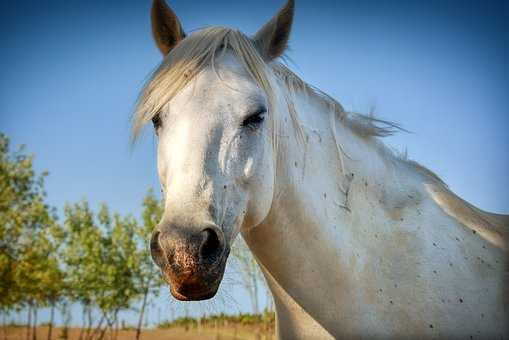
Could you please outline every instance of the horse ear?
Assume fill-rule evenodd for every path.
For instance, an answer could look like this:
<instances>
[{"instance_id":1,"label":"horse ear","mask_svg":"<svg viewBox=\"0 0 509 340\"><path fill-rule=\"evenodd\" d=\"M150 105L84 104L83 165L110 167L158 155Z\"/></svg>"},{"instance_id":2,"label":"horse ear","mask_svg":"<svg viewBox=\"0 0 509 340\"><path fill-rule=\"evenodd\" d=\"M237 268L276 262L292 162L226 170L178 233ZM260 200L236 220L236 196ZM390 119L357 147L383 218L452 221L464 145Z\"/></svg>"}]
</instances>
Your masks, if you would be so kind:
<instances>
[{"instance_id":1,"label":"horse ear","mask_svg":"<svg viewBox=\"0 0 509 340\"><path fill-rule=\"evenodd\" d=\"M185 34L183 30L180 22L173 10L166 4L164 0L154 0L151 11L152 32L156 43L163 55L167 55L179 42L185 38Z\"/></svg>"},{"instance_id":2,"label":"horse ear","mask_svg":"<svg viewBox=\"0 0 509 340\"><path fill-rule=\"evenodd\" d=\"M288 0L287 2L272 19L268 22L255 34L254 41L260 52L264 58L269 61L274 59L282 55L287 47L293 20L294 12L294 0Z\"/></svg>"}]
</instances>

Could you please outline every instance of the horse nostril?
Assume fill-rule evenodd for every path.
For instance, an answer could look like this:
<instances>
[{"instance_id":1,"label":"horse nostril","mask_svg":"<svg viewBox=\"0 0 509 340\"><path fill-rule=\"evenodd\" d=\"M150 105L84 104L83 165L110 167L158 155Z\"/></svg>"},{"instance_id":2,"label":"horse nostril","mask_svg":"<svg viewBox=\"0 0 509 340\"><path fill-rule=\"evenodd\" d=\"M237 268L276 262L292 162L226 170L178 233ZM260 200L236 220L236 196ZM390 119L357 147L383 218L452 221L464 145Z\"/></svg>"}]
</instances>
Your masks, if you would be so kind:
<instances>
[{"instance_id":1,"label":"horse nostril","mask_svg":"<svg viewBox=\"0 0 509 340\"><path fill-rule=\"evenodd\" d=\"M211 228L206 228L201 232L203 236L203 240L200 249L200 258L213 261L217 260L217 259L221 253L222 249L221 241L220 240L217 231Z\"/></svg>"},{"instance_id":2,"label":"horse nostril","mask_svg":"<svg viewBox=\"0 0 509 340\"><path fill-rule=\"evenodd\" d=\"M156 264L160 267L164 266L166 262L164 259L164 254L159 242L160 231L154 231L152 235L150 242L150 246L151 254L152 258Z\"/></svg>"}]
</instances>

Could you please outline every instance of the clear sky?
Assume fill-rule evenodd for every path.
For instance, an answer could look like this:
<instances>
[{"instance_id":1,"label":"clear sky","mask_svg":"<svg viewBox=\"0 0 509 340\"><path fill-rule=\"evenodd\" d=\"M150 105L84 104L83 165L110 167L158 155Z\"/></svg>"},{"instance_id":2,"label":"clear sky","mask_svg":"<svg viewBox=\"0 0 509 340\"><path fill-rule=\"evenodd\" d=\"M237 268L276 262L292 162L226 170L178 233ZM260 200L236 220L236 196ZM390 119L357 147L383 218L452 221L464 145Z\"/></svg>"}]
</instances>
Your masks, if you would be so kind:
<instances>
[{"instance_id":1,"label":"clear sky","mask_svg":"<svg viewBox=\"0 0 509 340\"><path fill-rule=\"evenodd\" d=\"M436 172L459 195L482 209L509 214L509 1L327 1L297 0L295 22L288 54L293 62L289 65L305 80L335 97L348 109L365 112L374 106L379 117L398 122L413 133L389 137L385 142L400 150L407 149L410 156ZM117 1L88 0L34 1L0 1L0 35L2 46L0 57L0 130L8 135L14 144L27 144L28 150L36 155L35 168L51 172L47 182L48 201L61 210L65 203L87 198L93 206L106 201L114 210L139 216L142 197L150 186L158 190L155 161L155 140L149 131L133 151L129 147L129 120L138 93L147 77L161 59L150 35L149 0ZM172 0L170 4L188 31L214 25L235 27L252 34L282 6L283 1L252 0L238 1ZM151 310L150 318L169 317L166 293ZM233 308L247 309L246 295L226 284L226 293L237 297L238 303ZM180 314L182 305L173 305Z\"/></svg>"}]
</instances>

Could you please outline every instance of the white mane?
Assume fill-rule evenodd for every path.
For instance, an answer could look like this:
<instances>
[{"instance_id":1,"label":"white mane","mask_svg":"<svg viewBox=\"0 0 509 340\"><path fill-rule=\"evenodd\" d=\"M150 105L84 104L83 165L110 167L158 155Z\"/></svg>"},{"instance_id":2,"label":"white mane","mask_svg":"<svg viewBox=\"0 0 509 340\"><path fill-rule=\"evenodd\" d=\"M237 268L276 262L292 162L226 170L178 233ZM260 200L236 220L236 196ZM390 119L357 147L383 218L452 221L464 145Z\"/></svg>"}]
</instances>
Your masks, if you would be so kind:
<instances>
[{"instance_id":1,"label":"white mane","mask_svg":"<svg viewBox=\"0 0 509 340\"><path fill-rule=\"evenodd\" d=\"M344 125L363 138L375 138L389 136L403 129L396 123L376 118L371 114L367 115L359 113L345 111L341 104L324 92L305 82L280 61L265 62L261 56L252 40L240 31L222 27L212 27L196 31L179 43L165 58L149 79L146 84L137 103L136 112L132 120L132 131L133 141L137 138L143 126L159 113L164 106L198 74L206 67L210 65L215 66L216 58L226 51L231 51L238 59L262 90L266 93L270 105L274 100L274 90L270 80L270 72L286 84L290 94L303 92L327 106L330 112L335 114ZM437 175L416 162L407 160L406 155L402 157L396 155L386 147L374 140L388 157L405 162L413 167L420 173L436 182L443 184ZM291 116L297 128L301 129L298 116L291 100L287 100ZM336 139L339 155L342 164L344 153L340 144Z\"/></svg>"},{"instance_id":2,"label":"white mane","mask_svg":"<svg viewBox=\"0 0 509 340\"><path fill-rule=\"evenodd\" d=\"M278 60L267 64L261 57L251 39L239 31L234 29L219 27L213 27L197 31L192 34L175 47L167 56L149 79L139 99L133 121L133 137L137 136L142 126L158 113L165 104L169 101L206 66L215 64L216 56L227 50L232 51L239 59L256 82L269 98L273 98L274 94L269 78L268 72L271 71L285 83L291 91L302 91L321 100L335 112L345 124L360 135L368 137L383 137L391 135L402 128L398 124L376 118L371 115L365 115L357 113L346 112L338 102L320 90L306 83Z\"/></svg>"}]
</instances>

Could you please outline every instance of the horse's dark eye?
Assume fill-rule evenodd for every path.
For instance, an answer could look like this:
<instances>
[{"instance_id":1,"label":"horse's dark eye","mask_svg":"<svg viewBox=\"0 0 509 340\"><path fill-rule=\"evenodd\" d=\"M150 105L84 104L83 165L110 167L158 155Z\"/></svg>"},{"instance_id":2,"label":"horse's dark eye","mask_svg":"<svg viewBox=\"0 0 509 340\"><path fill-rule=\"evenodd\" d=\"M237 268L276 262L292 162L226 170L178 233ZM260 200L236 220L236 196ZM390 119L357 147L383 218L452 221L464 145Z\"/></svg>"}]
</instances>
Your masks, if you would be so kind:
<instances>
[{"instance_id":1,"label":"horse's dark eye","mask_svg":"<svg viewBox=\"0 0 509 340\"><path fill-rule=\"evenodd\" d=\"M162 123L160 117L160 116L161 115L157 114L152 118L152 122L155 130L157 130L161 127Z\"/></svg>"},{"instance_id":2,"label":"horse's dark eye","mask_svg":"<svg viewBox=\"0 0 509 340\"><path fill-rule=\"evenodd\" d=\"M242 123L242 127L246 127L255 128L259 127L264 120L265 119L266 109L261 109L256 112L256 113L251 115L245 119Z\"/></svg>"}]
</instances>

